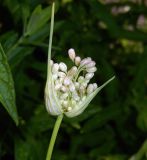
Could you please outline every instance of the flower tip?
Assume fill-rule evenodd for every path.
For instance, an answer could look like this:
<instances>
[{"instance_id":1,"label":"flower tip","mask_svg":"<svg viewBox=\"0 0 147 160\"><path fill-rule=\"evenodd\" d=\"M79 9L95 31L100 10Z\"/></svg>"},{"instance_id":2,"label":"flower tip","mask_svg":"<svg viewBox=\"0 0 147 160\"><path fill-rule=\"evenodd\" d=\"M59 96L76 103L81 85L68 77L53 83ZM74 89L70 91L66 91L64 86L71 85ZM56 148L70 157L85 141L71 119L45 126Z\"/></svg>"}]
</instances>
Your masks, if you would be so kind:
<instances>
[{"instance_id":1,"label":"flower tip","mask_svg":"<svg viewBox=\"0 0 147 160\"><path fill-rule=\"evenodd\" d=\"M71 60L74 61L76 54L75 55L75 50L72 48L68 50L68 54Z\"/></svg>"}]
</instances>

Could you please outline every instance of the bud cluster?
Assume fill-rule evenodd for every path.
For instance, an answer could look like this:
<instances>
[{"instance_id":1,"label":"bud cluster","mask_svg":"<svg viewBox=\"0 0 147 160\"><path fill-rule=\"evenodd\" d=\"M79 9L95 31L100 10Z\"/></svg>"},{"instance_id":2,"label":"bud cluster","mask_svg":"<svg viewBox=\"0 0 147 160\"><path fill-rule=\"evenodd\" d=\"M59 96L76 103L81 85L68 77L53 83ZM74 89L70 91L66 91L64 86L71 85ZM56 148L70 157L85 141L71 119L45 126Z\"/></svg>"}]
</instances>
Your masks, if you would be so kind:
<instances>
[{"instance_id":1,"label":"bud cluster","mask_svg":"<svg viewBox=\"0 0 147 160\"><path fill-rule=\"evenodd\" d=\"M96 63L89 57L82 59L78 56L76 56L74 49L69 49L68 52L69 58L74 62L74 66L68 70L66 64L62 62L58 63L54 63L51 59L50 63L51 67L52 78L58 99L59 100L62 107L63 108L61 108L63 112L68 112L72 110L75 106L81 103L92 93L97 89L97 85L96 83L90 84L89 83L91 79L94 75L94 72L98 69L95 67Z\"/></svg>"}]
</instances>

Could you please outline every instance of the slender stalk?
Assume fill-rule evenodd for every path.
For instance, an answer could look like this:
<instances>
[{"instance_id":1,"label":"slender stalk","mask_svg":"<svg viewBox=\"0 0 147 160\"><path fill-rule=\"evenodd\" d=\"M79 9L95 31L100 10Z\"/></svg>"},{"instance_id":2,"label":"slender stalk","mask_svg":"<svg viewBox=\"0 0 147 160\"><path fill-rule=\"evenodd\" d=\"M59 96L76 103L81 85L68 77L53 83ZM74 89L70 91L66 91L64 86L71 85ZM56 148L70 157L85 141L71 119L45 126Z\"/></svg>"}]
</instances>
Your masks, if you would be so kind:
<instances>
[{"instance_id":1,"label":"slender stalk","mask_svg":"<svg viewBox=\"0 0 147 160\"><path fill-rule=\"evenodd\" d=\"M53 131L49 145L47 154L46 159L47 160L51 160L51 158L55 142L58 132L59 128L63 118L63 115L59 115L56 121ZM54 21L55 4L55 3L54 1L52 4L51 14L51 18L50 31L49 41L48 54L48 67L47 71L48 69L47 73L51 73L51 68L50 63L51 57L52 41L53 37Z\"/></svg>"},{"instance_id":2,"label":"slender stalk","mask_svg":"<svg viewBox=\"0 0 147 160\"><path fill-rule=\"evenodd\" d=\"M49 41L48 54L48 72L49 70L48 74L49 73L51 68L50 69L50 64L49 64L51 59L51 55L52 43L53 36L54 22L54 18L55 6L55 2L53 2L52 5L51 14L51 18L50 31Z\"/></svg>"},{"instance_id":3,"label":"slender stalk","mask_svg":"<svg viewBox=\"0 0 147 160\"><path fill-rule=\"evenodd\" d=\"M63 115L59 115L57 118L53 131L50 142L48 149L47 156L46 155L46 160L51 160L52 153L54 146L58 131L63 118Z\"/></svg>"}]
</instances>

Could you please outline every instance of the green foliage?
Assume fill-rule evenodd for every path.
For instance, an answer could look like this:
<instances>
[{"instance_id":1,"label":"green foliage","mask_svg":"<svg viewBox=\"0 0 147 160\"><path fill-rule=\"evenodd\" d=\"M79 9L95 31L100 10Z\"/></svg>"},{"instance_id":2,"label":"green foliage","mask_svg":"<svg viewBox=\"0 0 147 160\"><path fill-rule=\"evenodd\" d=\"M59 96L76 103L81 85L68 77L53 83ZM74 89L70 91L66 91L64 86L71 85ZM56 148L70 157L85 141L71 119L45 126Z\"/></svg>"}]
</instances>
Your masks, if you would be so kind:
<instances>
[{"instance_id":1,"label":"green foliage","mask_svg":"<svg viewBox=\"0 0 147 160\"><path fill-rule=\"evenodd\" d=\"M96 61L98 70L93 81L98 83L99 86L108 79L114 75L116 76L115 80L100 92L82 115L71 119L64 117L58 136L53 154L53 160L140 160L145 160L147 152L146 140L147 128L147 47L147 31L143 22L138 28L138 19L142 14L146 18L146 7L143 2L139 4L132 1L121 1L109 3L105 1L90 0L63 0L61 1L57 0L58 9L55 15L55 24L53 41L52 56L53 60L58 62L63 61L67 63L69 68L72 63L68 60L67 53L68 48L74 48L78 55L82 57L91 57ZM44 104L44 90L46 79L47 55L50 20L50 5L47 1L35 0L31 1L27 0L21 1L2 0L0 7L0 18L0 43L4 46L0 50L0 125L0 159L33 160L45 159L47 148L55 121L56 117L51 117L46 111ZM130 6L130 10L123 13L116 13L118 7ZM18 124L18 119L15 104L15 94L19 120L19 126L16 127L13 120ZM8 116L7 111L12 118Z\"/></svg>"},{"instance_id":2,"label":"green foliage","mask_svg":"<svg viewBox=\"0 0 147 160\"><path fill-rule=\"evenodd\" d=\"M12 78L11 71L9 65L7 61L7 58L5 54L1 45L0 43L0 101L5 108L9 114L13 119L18 126L18 118L15 102L15 96L14 83Z\"/></svg>"}]
</instances>

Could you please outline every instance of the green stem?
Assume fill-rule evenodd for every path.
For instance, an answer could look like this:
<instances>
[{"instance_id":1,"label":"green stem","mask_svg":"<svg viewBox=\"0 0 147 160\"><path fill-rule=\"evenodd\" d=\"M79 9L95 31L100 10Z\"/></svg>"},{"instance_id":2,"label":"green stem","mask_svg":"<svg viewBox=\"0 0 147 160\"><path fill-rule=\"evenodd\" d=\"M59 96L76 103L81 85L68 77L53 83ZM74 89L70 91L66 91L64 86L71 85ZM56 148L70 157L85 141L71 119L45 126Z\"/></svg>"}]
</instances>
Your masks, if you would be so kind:
<instances>
[{"instance_id":1,"label":"green stem","mask_svg":"<svg viewBox=\"0 0 147 160\"><path fill-rule=\"evenodd\" d=\"M46 160L51 160L52 153L54 146L58 131L63 118L63 115L59 115L56 121L53 131L50 142L48 149L47 156L46 155Z\"/></svg>"},{"instance_id":2,"label":"green stem","mask_svg":"<svg viewBox=\"0 0 147 160\"><path fill-rule=\"evenodd\" d=\"M49 73L51 68L50 65L51 56L52 42L53 36L54 22L54 18L55 6L55 2L53 2L52 5L51 15L51 19L50 32L49 41L48 54L48 72L49 70L48 74Z\"/></svg>"}]
</instances>

